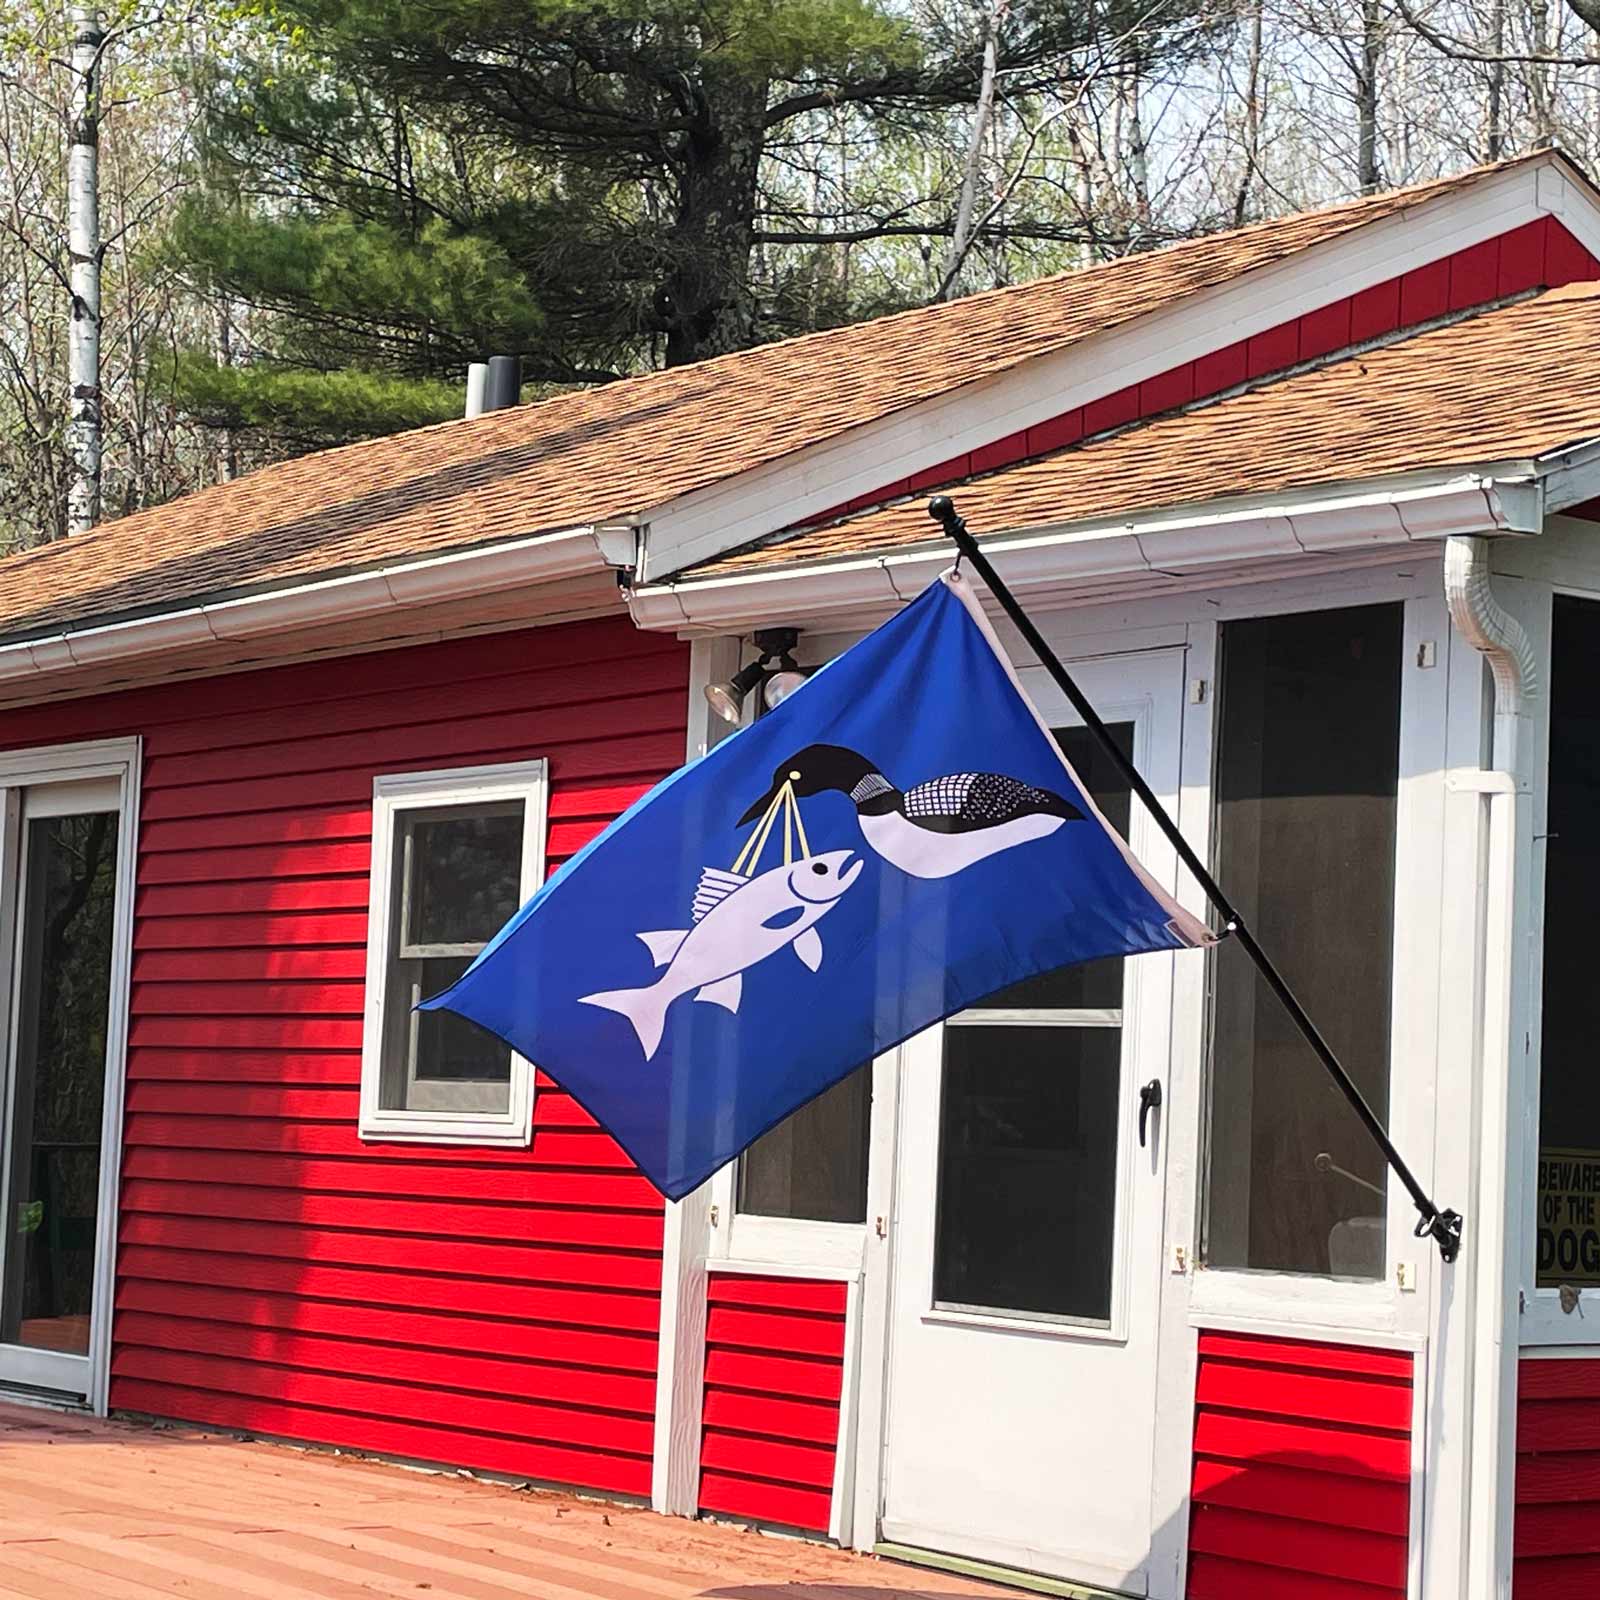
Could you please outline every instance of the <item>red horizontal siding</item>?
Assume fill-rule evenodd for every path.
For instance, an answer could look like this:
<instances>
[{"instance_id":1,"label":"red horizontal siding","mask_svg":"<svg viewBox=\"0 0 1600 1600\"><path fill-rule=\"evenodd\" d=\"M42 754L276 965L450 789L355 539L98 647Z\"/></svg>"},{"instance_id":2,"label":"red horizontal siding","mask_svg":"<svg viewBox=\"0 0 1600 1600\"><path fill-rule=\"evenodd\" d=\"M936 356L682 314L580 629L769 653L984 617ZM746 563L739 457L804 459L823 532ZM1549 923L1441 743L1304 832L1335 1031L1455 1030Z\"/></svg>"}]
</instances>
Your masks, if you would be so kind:
<instances>
[{"instance_id":1,"label":"red horizontal siding","mask_svg":"<svg viewBox=\"0 0 1600 1600\"><path fill-rule=\"evenodd\" d=\"M1402 1600L1406 1592L1410 1509L1412 1360L1406 1353L1207 1332L1200 1334L1191 1501L1188 1600Z\"/></svg>"},{"instance_id":2,"label":"red horizontal siding","mask_svg":"<svg viewBox=\"0 0 1600 1600\"><path fill-rule=\"evenodd\" d=\"M551 765L549 860L557 865L682 759L688 670L686 647L608 620L439 644L0 713L0 748L137 732L146 739L111 1403L113 1407L637 1495L649 1493L663 1219L661 1199L572 1098L540 1076L532 1146L525 1151L365 1144L357 1137L372 783L377 773L546 757Z\"/></svg>"},{"instance_id":3,"label":"red horizontal siding","mask_svg":"<svg viewBox=\"0 0 1600 1600\"><path fill-rule=\"evenodd\" d=\"M699 1505L702 1511L823 1533L829 1527L840 1414L845 1336L846 1285L842 1282L714 1273L709 1278Z\"/></svg>"},{"instance_id":4,"label":"red horizontal siding","mask_svg":"<svg viewBox=\"0 0 1600 1600\"><path fill-rule=\"evenodd\" d=\"M1522 1360L1519 1369L1513 1600L1537 1600L1600 1593L1600 1358Z\"/></svg>"},{"instance_id":5,"label":"red horizontal siding","mask_svg":"<svg viewBox=\"0 0 1600 1600\"><path fill-rule=\"evenodd\" d=\"M825 521L901 496L952 483L1057 450L1085 438L1221 393L1232 387L1443 316L1535 288L1600 277L1600 264L1555 217L1544 218L1312 311L1063 414L923 470L913 478L886 484L810 520Z\"/></svg>"}]
</instances>

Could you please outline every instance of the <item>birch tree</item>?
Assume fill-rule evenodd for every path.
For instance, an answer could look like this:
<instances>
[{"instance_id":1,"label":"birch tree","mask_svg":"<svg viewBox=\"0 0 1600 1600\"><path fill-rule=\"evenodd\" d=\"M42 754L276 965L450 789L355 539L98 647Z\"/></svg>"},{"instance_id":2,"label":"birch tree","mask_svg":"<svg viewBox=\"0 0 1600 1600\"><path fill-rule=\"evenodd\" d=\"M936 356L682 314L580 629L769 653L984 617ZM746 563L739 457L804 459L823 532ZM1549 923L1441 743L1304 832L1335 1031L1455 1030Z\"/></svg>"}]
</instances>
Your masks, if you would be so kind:
<instances>
[{"instance_id":1,"label":"birch tree","mask_svg":"<svg viewBox=\"0 0 1600 1600\"><path fill-rule=\"evenodd\" d=\"M67 181L69 282L68 341L69 415L65 434L71 474L67 493L67 533L80 533L93 526L100 516L102 453L100 361L101 290L101 245L99 175L100 81L106 38L97 6L72 4L68 11L70 42L68 128L70 142Z\"/></svg>"}]
</instances>

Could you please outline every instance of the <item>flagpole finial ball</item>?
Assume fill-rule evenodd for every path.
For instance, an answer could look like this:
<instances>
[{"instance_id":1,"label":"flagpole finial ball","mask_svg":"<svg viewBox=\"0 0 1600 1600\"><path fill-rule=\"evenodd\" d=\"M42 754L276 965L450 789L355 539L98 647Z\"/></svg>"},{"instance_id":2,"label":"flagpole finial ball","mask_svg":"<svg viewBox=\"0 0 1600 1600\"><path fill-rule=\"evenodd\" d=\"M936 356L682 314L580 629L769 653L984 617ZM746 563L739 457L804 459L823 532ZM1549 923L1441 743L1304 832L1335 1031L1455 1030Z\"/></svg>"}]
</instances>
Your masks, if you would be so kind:
<instances>
[{"instance_id":1,"label":"flagpole finial ball","mask_svg":"<svg viewBox=\"0 0 1600 1600\"><path fill-rule=\"evenodd\" d=\"M966 531L965 523L959 515L951 497L944 495L932 497L928 504L928 512L933 519L941 524L946 534L953 539L959 540Z\"/></svg>"}]
</instances>

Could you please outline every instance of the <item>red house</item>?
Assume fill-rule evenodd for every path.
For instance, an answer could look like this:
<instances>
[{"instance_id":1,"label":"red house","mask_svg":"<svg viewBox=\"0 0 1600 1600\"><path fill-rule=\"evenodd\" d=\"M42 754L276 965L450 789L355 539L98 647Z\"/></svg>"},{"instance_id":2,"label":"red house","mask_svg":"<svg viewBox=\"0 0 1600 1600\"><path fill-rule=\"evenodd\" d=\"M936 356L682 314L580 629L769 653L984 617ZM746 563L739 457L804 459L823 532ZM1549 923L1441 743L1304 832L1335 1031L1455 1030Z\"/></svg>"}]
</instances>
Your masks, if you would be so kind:
<instances>
[{"instance_id":1,"label":"red house","mask_svg":"<svg viewBox=\"0 0 1600 1600\"><path fill-rule=\"evenodd\" d=\"M1599 1022L1586 960L1600 805L1588 687L1599 655L1600 195L1560 154L1544 153L1424 186L585 393L300 459L0 563L0 1391L512 1475L831 1536L846 1544L1138 1595L1323 1600L1500 1595L1584 1594L1600 1570L1600 1320L1581 1313L1600 1272L1600 1097L1585 1045ZM749 658L752 631L790 625L815 664L891 612L948 561L921 497L945 487L1304 993L1430 1188L1469 1219L1455 1266L1412 1239L1410 1206L1229 949L1084 969L1041 1006L975 1008L861 1070L679 1206L668 1207L561 1087L461 1026L410 1009L466 963L527 891L652 783L724 730L700 691ZM1196 892L1021 651L1021 671L1104 807L1158 875ZM1165 1090L1141 1127L1140 1088Z\"/></svg>"}]
</instances>

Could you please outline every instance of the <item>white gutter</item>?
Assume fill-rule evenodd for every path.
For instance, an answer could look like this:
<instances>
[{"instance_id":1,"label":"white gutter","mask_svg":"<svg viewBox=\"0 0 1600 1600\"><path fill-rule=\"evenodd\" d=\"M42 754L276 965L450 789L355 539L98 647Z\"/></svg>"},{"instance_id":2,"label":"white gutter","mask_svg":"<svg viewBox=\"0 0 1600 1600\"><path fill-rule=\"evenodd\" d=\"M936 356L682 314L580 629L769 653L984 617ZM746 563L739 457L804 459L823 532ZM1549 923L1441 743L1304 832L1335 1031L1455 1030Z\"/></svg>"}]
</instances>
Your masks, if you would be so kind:
<instances>
[{"instance_id":1,"label":"white gutter","mask_svg":"<svg viewBox=\"0 0 1600 1600\"><path fill-rule=\"evenodd\" d=\"M1534 650L1519 622L1499 605L1490 583L1490 539L1455 535L1447 541L1444 566L1445 595L1454 628L1490 665L1494 684L1494 723L1490 769L1451 774L1451 787L1478 791L1487 815L1487 869L1481 882L1482 976L1479 1071L1475 1073L1474 1149L1479 1163L1475 1202L1467 1220L1473 1275L1471 1305L1471 1409L1467 1530L1468 1594L1498 1599L1510 1593L1523 1179L1523 1055L1512 1044L1519 809L1519 730L1526 698L1537 689ZM1462 870L1477 871L1476 855Z\"/></svg>"},{"instance_id":2,"label":"white gutter","mask_svg":"<svg viewBox=\"0 0 1600 1600\"><path fill-rule=\"evenodd\" d=\"M355 574L98 626L68 627L34 638L0 645L0 684L79 667L103 667L202 645L240 642L285 631L339 623L386 612L401 612L454 599L469 598L528 585L631 568L636 562L637 531L630 526L578 528L440 556L392 564Z\"/></svg>"},{"instance_id":3,"label":"white gutter","mask_svg":"<svg viewBox=\"0 0 1600 1600\"><path fill-rule=\"evenodd\" d=\"M1120 520L1105 519L1020 531L985 539L985 549L1009 585L1021 595L1058 591L1116 576L1181 574L1186 569L1317 554L1365 553L1468 533L1536 533L1542 520L1542 489L1532 463L1419 479L1414 477L1287 500L1256 497ZM786 621L862 607L895 608L915 595L954 559L948 542L932 537L925 543L892 552L789 567L752 565L747 571L642 586L629 597L630 612L640 628L665 630L729 631L780 616Z\"/></svg>"}]
</instances>

